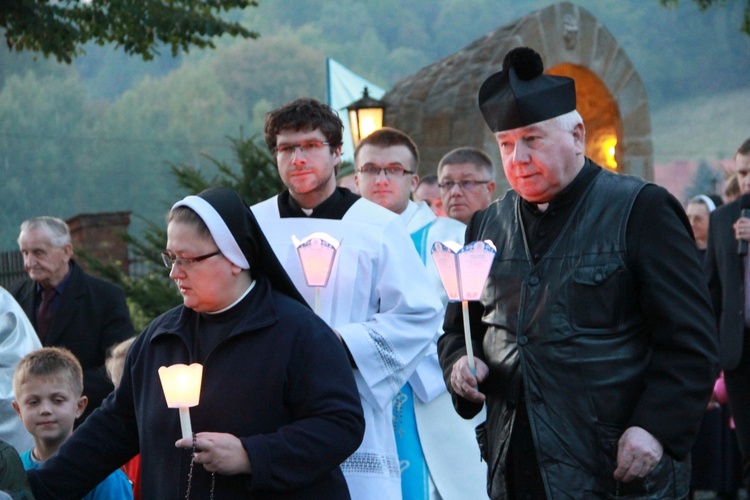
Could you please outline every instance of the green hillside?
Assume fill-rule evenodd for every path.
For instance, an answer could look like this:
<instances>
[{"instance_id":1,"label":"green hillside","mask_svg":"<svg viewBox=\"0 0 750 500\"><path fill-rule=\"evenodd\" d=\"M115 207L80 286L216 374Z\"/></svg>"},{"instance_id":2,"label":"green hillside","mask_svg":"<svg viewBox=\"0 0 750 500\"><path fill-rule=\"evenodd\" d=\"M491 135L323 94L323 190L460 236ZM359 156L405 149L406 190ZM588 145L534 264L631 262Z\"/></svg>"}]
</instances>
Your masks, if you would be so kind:
<instances>
[{"instance_id":1,"label":"green hillside","mask_svg":"<svg viewBox=\"0 0 750 500\"><path fill-rule=\"evenodd\" d=\"M739 145L750 136L750 115L747 107L750 102L750 87L740 90L730 91L722 94L696 97L668 105L652 111L652 136L654 148L654 161L658 164L684 159L697 161L727 158L731 158Z\"/></svg>"},{"instance_id":2,"label":"green hillside","mask_svg":"<svg viewBox=\"0 0 750 500\"><path fill-rule=\"evenodd\" d=\"M142 220L160 221L167 206L184 194L176 184L170 165L187 163L211 177L216 172L206 155L219 160L231 160L231 139L261 133L265 112L300 95L326 99L325 57L330 57L383 88L390 88L401 79L461 49L491 31L556 2L552 0L324 0L315 3L296 0L263 0L255 7L231 15L262 36L257 40L220 39L212 51L192 51L175 59L166 55L148 63L127 56L113 46L92 46L69 66L0 48L0 198L4 203L0 215L0 249L13 248L21 220L42 213L68 218L80 213L133 211L132 233L138 234L144 226ZM746 104L750 79L750 37L738 32L744 5L737 1L701 13L693 1L680 2L678 9L664 9L657 0L572 0L602 22L618 42L640 75L654 111L653 136L658 163L676 158L698 159L729 155L747 133Z\"/></svg>"}]
</instances>

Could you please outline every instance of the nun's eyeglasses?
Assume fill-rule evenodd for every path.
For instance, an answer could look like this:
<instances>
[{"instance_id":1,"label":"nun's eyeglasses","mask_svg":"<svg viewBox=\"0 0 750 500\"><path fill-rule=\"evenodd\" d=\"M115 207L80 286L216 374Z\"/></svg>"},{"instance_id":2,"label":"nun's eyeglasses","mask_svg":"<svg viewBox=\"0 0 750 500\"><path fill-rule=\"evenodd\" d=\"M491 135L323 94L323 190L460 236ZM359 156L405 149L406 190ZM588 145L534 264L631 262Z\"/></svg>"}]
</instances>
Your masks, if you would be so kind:
<instances>
[{"instance_id":1,"label":"nun's eyeglasses","mask_svg":"<svg viewBox=\"0 0 750 500\"><path fill-rule=\"evenodd\" d=\"M164 265L169 269L171 269L177 264L184 267L207 259L214 256L221 254L221 250L217 250L217 251L199 256L191 258L178 257L170 254L166 251L161 253L161 255Z\"/></svg>"}]
</instances>

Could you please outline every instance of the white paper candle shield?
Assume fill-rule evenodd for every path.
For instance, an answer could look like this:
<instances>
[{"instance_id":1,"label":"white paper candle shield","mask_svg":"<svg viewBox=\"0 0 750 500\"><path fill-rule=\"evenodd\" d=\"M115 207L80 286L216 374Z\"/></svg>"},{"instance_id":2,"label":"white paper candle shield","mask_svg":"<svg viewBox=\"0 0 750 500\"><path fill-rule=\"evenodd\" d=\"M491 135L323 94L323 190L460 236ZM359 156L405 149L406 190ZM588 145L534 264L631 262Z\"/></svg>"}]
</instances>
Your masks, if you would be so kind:
<instances>
[{"instance_id":1,"label":"white paper candle shield","mask_svg":"<svg viewBox=\"0 0 750 500\"><path fill-rule=\"evenodd\" d=\"M293 235L292 240L297 250L298 255L307 285L311 287L326 287L328 282L336 255L340 242L326 233L318 232L299 240Z\"/></svg>"},{"instance_id":2,"label":"white paper candle shield","mask_svg":"<svg viewBox=\"0 0 750 500\"><path fill-rule=\"evenodd\" d=\"M475 301L479 300L496 253L496 249L490 240L469 243L462 248L460 244L451 241L434 243L432 248L431 253L447 295L450 301Z\"/></svg>"},{"instance_id":3,"label":"white paper candle shield","mask_svg":"<svg viewBox=\"0 0 750 500\"><path fill-rule=\"evenodd\" d=\"M472 343L468 302L479 300L496 253L496 248L490 240L471 242L462 248L459 243L451 241L434 243L431 252L442 282L450 301L461 301L462 307L464 333L469 367L472 373L476 374Z\"/></svg>"},{"instance_id":4,"label":"white paper candle shield","mask_svg":"<svg viewBox=\"0 0 750 500\"><path fill-rule=\"evenodd\" d=\"M161 366L158 371L168 407L179 409L182 434L183 438L192 438L192 432L188 408L199 405L203 366L197 363L189 365L176 364L169 367Z\"/></svg>"}]
</instances>

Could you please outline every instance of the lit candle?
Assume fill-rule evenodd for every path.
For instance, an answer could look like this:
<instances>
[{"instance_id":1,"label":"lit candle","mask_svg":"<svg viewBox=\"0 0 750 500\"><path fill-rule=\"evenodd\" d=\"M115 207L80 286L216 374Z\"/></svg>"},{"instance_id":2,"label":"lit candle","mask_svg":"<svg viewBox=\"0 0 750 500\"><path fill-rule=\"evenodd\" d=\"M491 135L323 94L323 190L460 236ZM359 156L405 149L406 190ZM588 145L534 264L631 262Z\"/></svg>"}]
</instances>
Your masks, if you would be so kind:
<instances>
[{"instance_id":1,"label":"lit candle","mask_svg":"<svg viewBox=\"0 0 750 500\"><path fill-rule=\"evenodd\" d=\"M161 366L158 371L168 408L179 408L181 429L183 438L192 438L192 432L189 412L189 408L199 404L203 368L201 364L195 363L190 365L176 364L169 367Z\"/></svg>"}]
</instances>

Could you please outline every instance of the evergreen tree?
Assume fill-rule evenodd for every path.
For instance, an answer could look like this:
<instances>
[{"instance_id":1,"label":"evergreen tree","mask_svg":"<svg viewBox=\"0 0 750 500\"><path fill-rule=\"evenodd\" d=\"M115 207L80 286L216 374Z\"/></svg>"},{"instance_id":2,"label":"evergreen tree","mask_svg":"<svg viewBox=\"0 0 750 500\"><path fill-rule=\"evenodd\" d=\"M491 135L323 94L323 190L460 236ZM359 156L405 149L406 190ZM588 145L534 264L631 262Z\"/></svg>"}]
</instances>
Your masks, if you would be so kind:
<instances>
[{"instance_id":1,"label":"evergreen tree","mask_svg":"<svg viewBox=\"0 0 750 500\"><path fill-rule=\"evenodd\" d=\"M146 230L142 239L125 234L124 239L128 243L133 259L141 264L146 271L135 276L127 276L115 265L104 264L87 255L82 256L94 272L118 284L125 290L134 324L137 330L141 330L154 318L181 303L181 297L169 276L169 272L164 266L160 255L164 250L167 238L165 222L146 221ZM217 160L209 156L204 156L216 170L215 176L207 176L205 170L188 163L170 164L171 172L185 195L196 194L209 187L220 185L229 187L237 191L250 206L278 193L282 187L273 157L259 138L255 136L247 139L241 138L229 138L234 157L234 164Z\"/></svg>"},{"instance_id":2,"label":"evergreen tree","mask_svg":"<svg viewBox=\"0 0 750 500\"><path fill-rule=\"evenodd\" d=\"M705 161L701 161L695 174L692 183L685 193L688 200L700 194L706 194L706 195L719 193L722 183L722 178L721 173L711 168Z\"/></svg>"}]
</instances>

